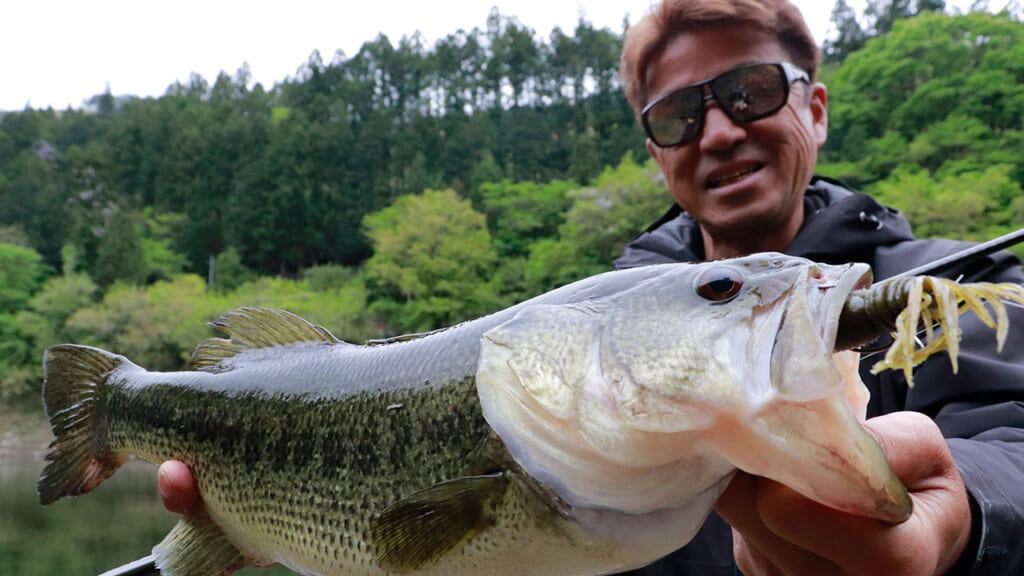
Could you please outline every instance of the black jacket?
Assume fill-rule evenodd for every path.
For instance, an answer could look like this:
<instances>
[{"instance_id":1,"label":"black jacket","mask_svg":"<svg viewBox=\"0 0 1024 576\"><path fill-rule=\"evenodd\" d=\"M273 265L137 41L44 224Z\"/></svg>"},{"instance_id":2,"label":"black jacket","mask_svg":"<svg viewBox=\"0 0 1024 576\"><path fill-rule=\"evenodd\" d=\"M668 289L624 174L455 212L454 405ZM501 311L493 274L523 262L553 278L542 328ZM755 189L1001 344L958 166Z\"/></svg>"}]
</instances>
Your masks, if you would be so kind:
<instances>
[{"instance_id":1,"label":"black jacket","mask_svg":"<svg viewBox=\"0 0 1024 576\"><path fill-rule=\"evenodd\" d=\"M871 394L867 417L903 410L921 411L934 419L946 438L972 500L972 540L952 575L997 575L1024 574L1024 309L1010 308L1010 330L1003 352L997 355L993 332L970 314L960 321L963 330L958 373L954 376L947 355L933 356L915 370L915 387L909 390L901 372L889 370L875 376L867 371L875 359L862 361L861 375ZM851 191L836 181L815 177L805 195L805 222L786 253L826 263L864 262L872 266L876 279L883 279L968 247L966 242L914 239L907 221L895 210L883 206L868 196ZM703 260L704 251L698 224L677 205L626 247L616 264L617 269L658 263ZM639 576L730 576L738 573L732 555L731 531L723 520L714 513L689 545L649 566L627 574ZM980 281L1024 283L1020 261L1002 251L944 274L967 282Z\"/></svg>"}]
</instances>

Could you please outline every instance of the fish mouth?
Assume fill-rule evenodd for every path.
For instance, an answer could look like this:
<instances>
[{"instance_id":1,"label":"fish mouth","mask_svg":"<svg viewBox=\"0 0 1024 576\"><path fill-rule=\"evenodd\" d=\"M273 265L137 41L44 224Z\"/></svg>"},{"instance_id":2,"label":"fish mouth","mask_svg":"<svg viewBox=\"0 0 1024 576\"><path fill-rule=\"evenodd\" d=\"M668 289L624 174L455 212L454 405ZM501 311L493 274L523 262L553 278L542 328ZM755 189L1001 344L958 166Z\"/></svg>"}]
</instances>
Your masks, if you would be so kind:
<instances>
[{"instance_id":1,"label":"fish mouth","mask_svg":"<svg viewBox=\"0 0 1024 576\"><path fill-rule=\"evenodd\" d=\"M794 336L794 331L805 330L812 324L826 351L835 352L850 349L845 344L845 334L852 331L841 324L851 320L844 314L849 298L859 290L869 288L874 280L870 267L862 264L848 264L843 266L812 266L808 268L805 276L795 284L786 308L781 317L771 353L773 372L789 351L784 348ZM806 338L810 335L802 332L799 336Z\"/></svg>"},{"instance_id":2,"label":"fish mouth","mask_svg":"<svg viewBox=\"0 0 1024 576\"><path fill-rule=\"evenodd\" d=\"M771 355L771 379L774 395L747 425L764 445L754 453L746 453L736 465L750 473L771 478L824 505L849 513L893 523L903 522L911 514L912 504L906 490L890 468L884 453L874 439L863 427L851 403L851 390L863 389L854 358L851 365L842 365L854 352L835 352L839 320L847 300L854 291L870 286L872 278L870 268L862 263L843 266L811 266L791 290Z\"/></svg>"},{"instance_id":3,"label":"fish mouth","mask_svg":"<svg viewBox=\"0 0 1024 576\"><path fill-rule=\"evenodd\" d=\"M870 288L873 282L873 274L870 268L851 264L843 271L835 284L823 283L817 287L825 296L825 307L822 315L823 323L821 327L823 340L829 350L840 351L850 348L839 341L840 331L847 331L842 327L843 313L850 297L859 290Z\"/></svg>"}]
</instances>

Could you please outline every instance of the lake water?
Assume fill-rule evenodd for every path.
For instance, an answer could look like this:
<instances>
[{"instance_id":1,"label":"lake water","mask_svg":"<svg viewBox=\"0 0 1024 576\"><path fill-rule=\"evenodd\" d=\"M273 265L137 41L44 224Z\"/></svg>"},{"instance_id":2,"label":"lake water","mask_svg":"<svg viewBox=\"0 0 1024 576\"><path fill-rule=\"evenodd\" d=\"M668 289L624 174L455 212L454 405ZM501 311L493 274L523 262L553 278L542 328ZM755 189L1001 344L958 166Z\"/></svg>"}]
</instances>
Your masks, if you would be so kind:
<instances>
[{"instance_id":1,"label":"lake water","mask_svg":"<svg viewBox=\"0 0 1024 576\"><path fill-rule=\"evenodd\" d=\"M19 440L4 430L0 422L0 576L93 576L149 554L153 546L161 540L177 521L177 517L161 508L156 489L156 467L143 462L130 462L90 494L77 498L66 498L46 507L40 505L34 488L42 465L39 450L11 449ZM234 574L245 576L282 576L294 574L280 566L268 569L247 568Z\"/></svg>"}]
</instances>

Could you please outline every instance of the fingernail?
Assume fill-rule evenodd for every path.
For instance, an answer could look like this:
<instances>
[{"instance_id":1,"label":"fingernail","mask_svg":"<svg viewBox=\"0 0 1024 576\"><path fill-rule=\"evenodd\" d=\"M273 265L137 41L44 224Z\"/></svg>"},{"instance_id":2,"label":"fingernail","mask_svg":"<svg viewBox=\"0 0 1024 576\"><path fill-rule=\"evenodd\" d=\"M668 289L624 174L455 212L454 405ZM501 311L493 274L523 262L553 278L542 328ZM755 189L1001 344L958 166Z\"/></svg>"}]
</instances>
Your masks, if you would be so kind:
<instances>
[{"instance_id":1,"label":"fingernail","mask_svg":"<svg viewBox=\"0 0 1024 576\"><path fill-rule=\"evenodd\" d=\"M170 480L165 471L162 468L158 470L159 479L158 482L158 492L161 498L165 498L166 494L165 487L170 484Z\"/></svg>"}]
</instances>

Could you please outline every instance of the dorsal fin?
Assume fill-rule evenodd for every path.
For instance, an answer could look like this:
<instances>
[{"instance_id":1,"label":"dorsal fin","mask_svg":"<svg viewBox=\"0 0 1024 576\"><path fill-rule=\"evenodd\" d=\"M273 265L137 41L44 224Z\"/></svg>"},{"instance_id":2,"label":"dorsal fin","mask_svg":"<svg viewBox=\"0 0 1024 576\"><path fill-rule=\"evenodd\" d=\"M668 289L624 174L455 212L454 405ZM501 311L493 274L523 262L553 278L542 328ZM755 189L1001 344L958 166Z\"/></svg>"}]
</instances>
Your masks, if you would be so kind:
<instances>
[{"instance_id":1,"label":"dorsal fin","mask_svg":"<svg viewBox=\"0 0 1024 576\"><path fill-rule=\"evenodd\" d=\"M213 368L222 361L249 349L267 348L304 342L321 342L334 344L343 343L326 329L318 325L313 324L298 316L283 310L266 308L243 307L225 313L209 324L214 330L227 336L228 338L213 338L201 342L193 352L190 362L191 368L199 370Z\"/></svg>"},{"instance_id":2,"label":"dorsal fin","mask_svg":"<svg viewBox=\"0 0 1024 576\"><path fill-rule=\"evenodd\" d=\"M406 342L419 339L449 330L452 327L443 327L441 328L425 332L404 334L400 335L376 339L371 339L366 341L366 346L377 346L397 343L400 342Z\"/></svg>"}]
</instances>

